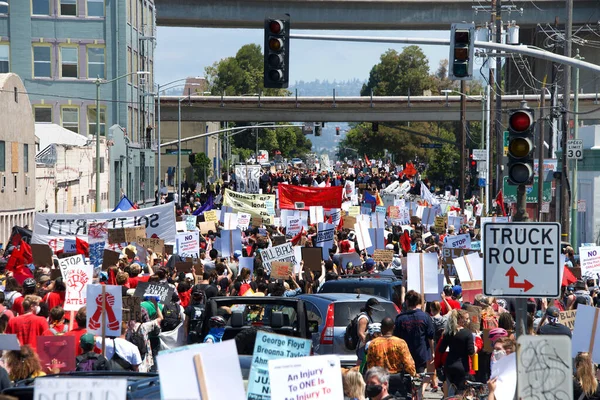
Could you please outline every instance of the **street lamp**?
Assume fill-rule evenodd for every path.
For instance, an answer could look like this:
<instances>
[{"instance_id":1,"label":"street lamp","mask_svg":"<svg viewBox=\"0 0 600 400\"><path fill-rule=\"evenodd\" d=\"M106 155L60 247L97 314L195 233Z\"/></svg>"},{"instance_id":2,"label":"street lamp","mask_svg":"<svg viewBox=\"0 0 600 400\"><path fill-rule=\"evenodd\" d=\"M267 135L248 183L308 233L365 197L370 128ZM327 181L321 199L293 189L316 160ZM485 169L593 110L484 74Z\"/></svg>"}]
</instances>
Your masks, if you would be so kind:
<instances>
[{"instance_id":1,"label":"street lamp","mask_svg":"<svg viewBox=\"0 0 600 400\"><path fill-rule=\"evenodd\" d=\"M99 101L100 89L100 85L110 83L126 77L132 75L147 75L151 73L147 71L138 71L136 72L132 72L107 81L103 81L98 77L95 82L96 88L96 198L95 211L100 213L100 110Z\"/></svg>"}]
</instances>

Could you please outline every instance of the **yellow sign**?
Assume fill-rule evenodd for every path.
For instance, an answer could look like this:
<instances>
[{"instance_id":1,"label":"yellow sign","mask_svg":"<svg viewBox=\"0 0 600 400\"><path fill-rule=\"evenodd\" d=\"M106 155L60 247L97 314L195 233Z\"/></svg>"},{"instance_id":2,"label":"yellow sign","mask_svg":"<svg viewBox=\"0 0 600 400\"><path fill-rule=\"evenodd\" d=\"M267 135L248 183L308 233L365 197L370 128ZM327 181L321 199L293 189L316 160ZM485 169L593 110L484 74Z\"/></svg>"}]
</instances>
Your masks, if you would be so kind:
<instances>
[{"instance_id":1,"label":"yellow sign","mask_svg":"<svg viewBox=\"0 0 600 400\"><path fill-rule=\"evenodd\" d=\"M223 205L231 207L234 211L248 213L254 216L266 216L275 214L275 195L253 194L249 194L236 192L226 189L223 198Z\"/></svg>"}]
</instances>

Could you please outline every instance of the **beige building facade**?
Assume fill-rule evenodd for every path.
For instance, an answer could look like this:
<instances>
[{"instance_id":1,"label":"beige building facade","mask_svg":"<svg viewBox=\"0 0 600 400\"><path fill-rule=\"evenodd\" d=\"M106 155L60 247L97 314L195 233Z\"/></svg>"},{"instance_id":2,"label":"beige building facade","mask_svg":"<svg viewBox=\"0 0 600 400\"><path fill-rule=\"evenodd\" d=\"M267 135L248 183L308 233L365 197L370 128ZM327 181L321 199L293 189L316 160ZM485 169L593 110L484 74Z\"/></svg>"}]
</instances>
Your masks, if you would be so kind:
<instances>
[{"instance_id":1,"label":"beige building facade","mask_svg":"<svg viewBox=\"0 0 600 400\"><path fill-rule=\"evenodd\" d=\"M11 73L6 74L0 74L0 241L5 246L14 225L32 227L35 210L35 158L36 144L32 106L22 81L18 75Z\"/></svg>"}]
</instances>

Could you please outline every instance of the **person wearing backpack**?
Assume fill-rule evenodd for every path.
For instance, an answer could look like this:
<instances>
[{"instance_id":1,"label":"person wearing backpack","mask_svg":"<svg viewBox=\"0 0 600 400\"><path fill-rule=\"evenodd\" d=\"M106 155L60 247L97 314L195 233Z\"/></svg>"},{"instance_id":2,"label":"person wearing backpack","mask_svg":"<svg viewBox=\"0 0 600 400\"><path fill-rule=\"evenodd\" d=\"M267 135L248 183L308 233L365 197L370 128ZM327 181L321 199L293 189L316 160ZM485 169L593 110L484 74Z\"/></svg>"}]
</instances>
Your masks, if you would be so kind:
<instances>
[{"instance_id":1,"label":"person wearing backpack","mask_svg":"<svg viewBox=\"0 0 600 400\"><path fill-rule=\"evenodd\" d=\"M121 328L121 336L112 339L108 337L105 342L106 348L105 353L106 357L109 361L109 367L111 371L139 371L143 360L137 346L126 339L126 335L129 329L127 322L123 322ZM96 347L101 348L102 346L102 337L95 337L96 343Z\"/></svg>"},{"instance_id":2,"label":"person wearing backpack","mask_svg":"<svg viewBox=\"0 0 600 400\"><path fill-rule=\"evenodd\" d=\"M50 320L49 327L41 336L61 336L66 334L69 330L69 325L64 323L64 311L62 307L56 305L50 312Z\"/></svg>"},{"instance_id":3,"label":"person wearing backpack","mask_svg":"<svg viewBox=\"0 0 600 400\"><path fill-rule=\"evenodd\" d=\"M359 314L352 320L346 328L344 339L346 347L350 350L356 350L357 358L357 365L361 365L363 359L365 355L365 349L368 325L374 322L372 317L375 311L384 312L384 310L380 305L379 301L375 298L369 298Z\"/></svg>"},{"instance_id":4,"label":"person wearing backpack","mask_svg":"<svg viewBox=\"0 0 600 400\"><path fill-rule=\"evenodd\" d=\"M149 300L153 305L156 311L157 315L155 319L150 319L146 308L142 306L141 321L135 321L133 320L128 322L128 328L124 338L135 345L139 352L142 361L138 369L139 372L149 372L154 365L154 359L152 349L149 338L149 335L153 335L158 336L161 330L161 323L163 319L163 314L155 298L149 298Z\"/></svg>"},{"instance_id":5,"label":"person wearing backpack","mask_svg":"<svg viewBox=\"0 0 600 400\"><path fill-rule=\"evenodd\" d=\"M185 308L184 335L187 339L188 344L201 343L200 337L206 301L206 297L205 292L201 285L197 284L192 288L190 304Z\"/></svg>"},{"instance_id":6,"label":"person wearing backpack","mask_svg":"<svg viewBox=\"0 0 600 400\"><path fill-rule=\"evenodd\" d=\"M175 297L179 298L174 292L174 296L170 299L164 302L162 312L163 318L160 325L162 332L167 332L175 330L181 324L182 320L181 312L179 304L175 301L173 301Z\"/></svg>"},{"instance_id":7,"label":"person wearing backpack","mask_svg":"<svg viewBox=\"0 0 600 400\"><path fill-rule=\"evenodd\" d=\"M102 355L94 352L95 343L95 339L93 335L87 333L83 335L82 334L79 345L82 353L76 357L76 371L106 371L110 370L110 365L108 359Z\"/></svg>"}]
</instances>

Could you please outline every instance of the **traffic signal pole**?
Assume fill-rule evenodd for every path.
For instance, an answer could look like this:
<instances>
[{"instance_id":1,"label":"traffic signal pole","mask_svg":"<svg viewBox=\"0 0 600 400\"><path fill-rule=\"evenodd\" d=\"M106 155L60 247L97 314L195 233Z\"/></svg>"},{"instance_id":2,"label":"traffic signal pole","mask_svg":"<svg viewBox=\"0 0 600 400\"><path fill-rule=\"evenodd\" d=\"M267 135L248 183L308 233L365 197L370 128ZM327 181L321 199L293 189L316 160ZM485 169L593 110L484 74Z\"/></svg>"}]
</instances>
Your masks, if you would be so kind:
<instances>
[{"instance_id":1,"label":"traffic signal pole","mask_svg":"<svg viewBox=\"0 0 600 400\"><path fill-rule=\"evenodd\" d=\"M461 139L460 141L461 145L460 164L461 162L460 175L460 197L459 197L461 209L465 210L466 184L466 154L467 150L466 141L466 97L465 93L466 89L466 84L465 80L461 80L460 87L461 96L460 111L460 131Z\"/></svg>"},{"instance_id":2,"label":"traffic signal pole","mask_svg":"<svg viewBox=\"0 0 600 400\"><path fill-rule=\"evenodd\" d=\"M570 103L571 81L571 66L565 65L563 71L563 85L564 89L563 96L563 104L565 112L563 114L563 129L561 137L561 162L562 166L561 171L561 190L560 194L561 202L561 211L560 218L562 233L562 241L569 241L569 194L567 189L568 171L566 150L567 148L568 132L570 127L569 120ZM570 58L572 49L572 28L573 0L566 0L566 15L564 40L564 55Z\"/></svg>"}]
</instances>

